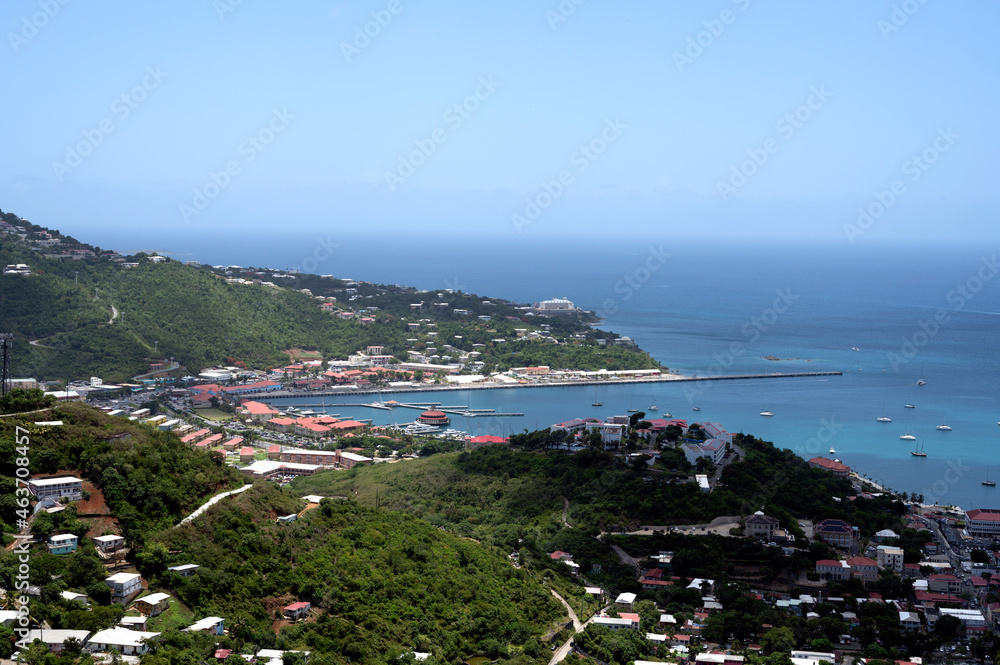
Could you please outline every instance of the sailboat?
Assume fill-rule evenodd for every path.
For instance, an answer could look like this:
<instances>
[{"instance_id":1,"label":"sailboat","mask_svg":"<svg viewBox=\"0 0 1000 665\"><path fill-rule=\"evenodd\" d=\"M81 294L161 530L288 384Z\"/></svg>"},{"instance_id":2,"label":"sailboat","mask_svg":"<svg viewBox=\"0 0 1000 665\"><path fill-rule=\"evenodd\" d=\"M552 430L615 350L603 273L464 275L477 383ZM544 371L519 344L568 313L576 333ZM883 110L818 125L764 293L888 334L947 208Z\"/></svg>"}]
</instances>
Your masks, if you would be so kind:
<instances>
[{"instance_id":1,"label":"sailboat","mask_svg":"<svg viewBox=\"0 0 1000 665\"><path fill-rule=\"evenodd\" d=\"M915 441L916 441L916 437L908 432L908 427L905 434L900 436L900 440Z\"/></svg>"},{"instance_id":2,"label":"sailboat","mask_svg":"<svg viewBox=\"0 0 1000 665\"><path fill-rule=\"evenodd\" d=\"M630 408L627 411L630 413L634 413L639 411L639 409L635 408L634 405L634 397L633 397L630 404Z\"/></svg>"},{"instance_id":3,"label":"sailboat","mask_svg":"<svg viewBox=\"0 0 1000 665\"><path fill-rule=\"evenodd\" d=\"M881 416L876 418L877 422L889 423L892 422L891 418L887 417L885 414L885 407L883 404L883 412Z\"/></svg>"},{"instance_id":4,"label":"sailboat","mask_svg":"<svg viewBox=\"0 0 1000 665\"><path fill-rule=\"evenodd\" d=\"M650 399L651 405L650 405L648 410L651 411L656 411L659 409L658 408L655 404L655 399L654 401L652 394Z\"/></svg>"},{"instance_id":5,"label":"sailboat","mask_svg":"<svg viewBox=\"0 0 1000 665\"><path fill-rule=\"evenodd\" d=\"M696 405L692 407L692 411L696 411L697 412L701 411L700 407ZM1000 424L999 422L998 424Z\"/></svg>"},{"instance_id":6,"label":"sailboat","mask_svg":"<svg viewBox=\"0 0 1000 665\"><path fill-rule=\"evenodd\" d=\"M944 419L942 416L942 424L939 425L935 428L940 431L952 431L952 428L946 424L945 425Z\"/></svg>"},{"instance_id":7,"label":"sailboat","mask_svg":"<svg viewBox=\"0 0 1000 665\"><path fill-rule=\"evenodd\" d=\"M922 447L923 446L919 445L915 450L911 451L911 455L917 457L927 457L927 453L923 451Z\"/></svg>"},{"instance_id":8,"label":"sailboat","mask_svg":"<svg viewBox=\"0 0 1000 665\"><path fill-rule=\"evenodd\" d=\"M996 486L996 482L994 481L989 480L989 466L987 466L986 476L986 480L982 481L982 485L987 486L993 487Z\"/></svg>"},{"instance_id":9,"label":"sailboat","mask_svg":"<svg viewBox=\"0 0 1000 665\"><path fill-rule=\"evenodd\" d=\"M598 407L603 406L603 401L598 400L597 390L595 387L595 392L594 401L592 402L592 406Z\"/></svg>"},{"instance_id":10,"label":"sailboat","mask_svg":"<svg viewBox=\"0 0 1000 665\"><path fill-rule=\"evenodd\" d=\"M760 415L766 417L770 417L774 415L773 412L769 411L766 404L765 405L764 409L760 414Z\"/></svg>"}]
</instances>

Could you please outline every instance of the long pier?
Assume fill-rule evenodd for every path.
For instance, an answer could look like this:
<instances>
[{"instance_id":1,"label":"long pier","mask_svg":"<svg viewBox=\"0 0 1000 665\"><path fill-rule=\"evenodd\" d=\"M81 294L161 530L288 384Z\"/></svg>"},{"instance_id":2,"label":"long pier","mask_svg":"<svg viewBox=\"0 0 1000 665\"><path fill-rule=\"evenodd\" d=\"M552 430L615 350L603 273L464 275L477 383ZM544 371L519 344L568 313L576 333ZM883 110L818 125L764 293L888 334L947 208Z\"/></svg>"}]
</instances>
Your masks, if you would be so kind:
<instances>
[{"instance_id":1,"label":"long pier","mask_svg":"<svg viewBox=\"0 0 1000 665\"><path fill-rule=\"evenodd\" d=\"M566 380L531 383L488 383L453 385L439 385L373 389L367 390L346 389L309 392L274 391L254 396L260 401L288 398L310 398L318 396L333 396L397 394L476 390L521 389L576 386L629 385L641 385L657 383L772 379L809 378L843 375L842 371L821 371L815 372L777 373L706 376L686 376L672 375L635 379L625 378L590 380ZM358 406L370 406L370 404L358 404ZM321 406L319 403L311 406Z\"/></svg>"}]
</instances>

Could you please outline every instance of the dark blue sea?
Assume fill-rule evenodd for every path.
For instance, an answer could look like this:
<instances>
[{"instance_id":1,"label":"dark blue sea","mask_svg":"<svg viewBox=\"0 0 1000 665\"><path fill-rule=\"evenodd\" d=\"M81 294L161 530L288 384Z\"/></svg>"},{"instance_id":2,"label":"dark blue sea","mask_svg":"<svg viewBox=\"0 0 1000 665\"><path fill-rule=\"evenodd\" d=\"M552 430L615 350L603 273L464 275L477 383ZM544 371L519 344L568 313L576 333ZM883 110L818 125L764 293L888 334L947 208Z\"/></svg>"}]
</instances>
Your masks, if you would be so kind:
<instances>
[{"instance_id":1,"label":"dark blue sea","mask_svg":"<svg viewBox=\"0 0 1000 665\"><path fill-rule=\"evenodd\" d=\"M592 407L594 388L561 388L450 393L440 398L449 404L525 413L524 417L457 420L452 426L476 434L532 430L575 417L623 413L631 406L645 410L653 403L677 417L717 421L732 432L748 432L809 457L835 449L835 457L883 485L952 506L1000 508L1000 489L981 485L988 473L1000 481L1000 283L996 248L986 246L881 244L832 240L823 243L702 241L633 237L623 229L612 239L578 239L526 234L483 238L319 234L287 236L279 229L257 236L133 236L118 232L92 241L118 251L159 250L179 259L215 264L291 268L372 282L406 284L429 290L452 289L527 303L562 296L605 317L603 327L631 337L663 364L684 374L727 374L842 370L843 376L672 384L637 390L627 386L600 388L603 408ZM408 421L417 414L356 408L330 410L381 423ZM908 431L917 437L916 443L898 439ZM928 457L910 455L920 445ZM884 413L892 423L875 422ZM758 415L766 407L774 417ZM936 430L944 422L953 430Z\"/></svg>"}]
</instances>

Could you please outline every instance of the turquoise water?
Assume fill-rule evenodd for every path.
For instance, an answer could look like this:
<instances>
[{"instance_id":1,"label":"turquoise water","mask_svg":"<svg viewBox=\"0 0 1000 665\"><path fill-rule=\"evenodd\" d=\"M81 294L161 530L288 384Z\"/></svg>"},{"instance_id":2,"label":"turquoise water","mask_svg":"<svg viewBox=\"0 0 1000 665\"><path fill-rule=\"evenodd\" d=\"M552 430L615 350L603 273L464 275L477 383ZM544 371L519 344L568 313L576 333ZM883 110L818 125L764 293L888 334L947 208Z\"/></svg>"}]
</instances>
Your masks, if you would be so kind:
<instances>
[{"instance_id":1,"label":"turquoise water","mask_svg":"<svg viewBox=\"0 0 1000 665\"><path fill-rule=\"evenodd\" d=\"M1000 279L992 248L965 246L879 246L832 241L826 246L786 243L717 243L625 238L596 242L524 237L470 241L414 238L381 239L338 237L339 250L315 272L378 282L408 284L435 291L449 288L525 302L565 295L581 307L603 312L606 328L629 336L664 364L685 374L844 371L843 376L663 385L639 391L628 386L602 387L603 409L592 408L593 387L449 393L439 399L458 405L526 413L522 418L455 420L452 426L476 434L500 434L543 427L575 417L624 413L631 405L646 410L651 400L674 416L718 421L729 430L751 433L809 457L834 447L841 461L892 488L963 507L1000 507L1000 489L981 486L988 464L1000 481ZM201 239L176 257L214 263L284 267L299 264L315 244L315 238L242 239L216 243ZM115 238L114 248L171 246L153 239ZM386 412L352 407L343 413L387 424ZM911 457L914 444L898 439L909 428L929 457ZM394 413L397 422L409 422L417 413ZM954 429L948 433L935 429L943 420ZM892 424L874 421L885 410ZM758 416L765 404L775 417Z\"/></svg>"}]
</instances>

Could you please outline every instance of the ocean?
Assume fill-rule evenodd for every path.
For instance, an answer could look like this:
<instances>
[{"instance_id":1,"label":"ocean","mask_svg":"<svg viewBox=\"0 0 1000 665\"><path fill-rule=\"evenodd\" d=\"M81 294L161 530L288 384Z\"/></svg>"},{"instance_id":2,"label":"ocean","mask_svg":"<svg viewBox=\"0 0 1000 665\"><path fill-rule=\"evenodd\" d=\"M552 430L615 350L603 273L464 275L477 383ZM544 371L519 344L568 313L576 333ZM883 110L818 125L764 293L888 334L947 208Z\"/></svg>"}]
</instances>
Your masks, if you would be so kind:
<instances>
[{"instance_id":1,"label":"ocean","mask_svg":"<svg viewBox=\"0 0 1000 665\"><path fill-rule=\"evenodd\" d=\"M439 397L447 404L525 413L524 417L457 419L451 426L477 434L532 430L577 417L623 413L632 406L646 411L652 402L675 417L716 421L732 432L747 432L808 457L833 455L862 474L892 489L925 496L924 500L968 508L1000 508L1000 489L981 485L987 474L1000 480L1000 291L999 266L992 248L956 245L898 245L830 240L823 242L748 242L634 238L623 232L612 239L576 239L512 234L510 238L401 237L274 234L255 236L143 236L143 230L94 237L90 242L121 251L157 249L176 258L214 264L292 268L372 282L406 284L429 290L455 290L528 303L561 296L604 316L603 327L629 337L666 366L683 374L754 374L774 372L843 371L843 376L664 384L652 387L606 386L596 392L604 407L591 407L596 391L586 387L454 392ZM417 412L387 412L357 407L333 408L329 411L383 423L411 421ZM906 431L918 437L916 443L898 439ZM928 457L910 455L920 445ZM892 423L875 422L884 413ZM766 407L774 417L759 416ZM936 430L944 422L953 430Z\"/></svg>"}]
</instances>

